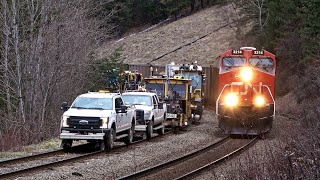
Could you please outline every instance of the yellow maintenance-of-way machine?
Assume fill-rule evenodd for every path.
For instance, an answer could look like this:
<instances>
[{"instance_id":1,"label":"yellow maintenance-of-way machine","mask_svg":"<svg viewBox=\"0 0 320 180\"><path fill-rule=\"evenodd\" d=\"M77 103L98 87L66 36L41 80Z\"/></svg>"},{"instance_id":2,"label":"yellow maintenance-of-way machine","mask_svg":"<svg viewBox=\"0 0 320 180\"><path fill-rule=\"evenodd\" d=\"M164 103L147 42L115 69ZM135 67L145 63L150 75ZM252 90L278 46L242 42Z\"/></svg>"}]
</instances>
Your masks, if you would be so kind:
<instances>
[{"instance_id":1,"label":"yellow maintenance-of-way machine","mask_svg":"<svg viewBox=\"0 0 320 180\"><path fill-rule=\"evenodd\" d=\"M193 119L191 112L191 92L193 92L192 87L192 81L189 79L179 79L171 78L155 77L150 78L145 78L145 89L148 91L155 91L160 99L166 103L167 107L166 117L166 121L165 126L171 126L172 130L177 130L192 123Z\"/></svg>"},{"instance_id":2,"label":"yellow maintenance-of-way machine","mask_svg":"<svg viewBox=\"0 0 320 180\"><path fill-rule=\"evenodd\" d=\"M205 83L206 77L202 70L202 67L200 66L195 62L195 63L188 64L176 65L174 63L166 65L166 75L167 77L171 77L177 79L191 79L191 81L192 91L190 91L191 95L191 113L194 120L194 122L198 122L201 118L204 107L204 93Z\"/></svg>"}]
</instances>

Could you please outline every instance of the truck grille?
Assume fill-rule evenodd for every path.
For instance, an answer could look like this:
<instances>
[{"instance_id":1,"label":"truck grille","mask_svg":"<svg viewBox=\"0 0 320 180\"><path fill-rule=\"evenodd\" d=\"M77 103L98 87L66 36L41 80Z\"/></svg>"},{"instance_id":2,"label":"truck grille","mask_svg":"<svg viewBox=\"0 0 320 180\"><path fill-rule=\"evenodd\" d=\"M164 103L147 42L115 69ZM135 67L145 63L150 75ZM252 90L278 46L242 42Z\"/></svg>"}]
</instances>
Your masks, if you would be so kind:
<instances>
[{"instance_id":1,"label":"truck grille","mask_svg":"<svg viewBox=\"0 0 320 180\"><path fill-rule=\"evenodd\" d=\"M144 117L144 110L137 109L136 112L136 119L137 125L139 125L143 124L144 125L145 124Z\"/></svg>"},{"instance_id":2,"label":"truck grille","mask_svg":"<svg viewBox=\"0 0 320 180\"><path fill-rule=\"evenodd\" d=\"M102 120L98 117L84 117L73 116L69 117L67 122L68 122L69 127L75 128L78 129L99 129L102 124Z\"/></svg>"}]
</instances>

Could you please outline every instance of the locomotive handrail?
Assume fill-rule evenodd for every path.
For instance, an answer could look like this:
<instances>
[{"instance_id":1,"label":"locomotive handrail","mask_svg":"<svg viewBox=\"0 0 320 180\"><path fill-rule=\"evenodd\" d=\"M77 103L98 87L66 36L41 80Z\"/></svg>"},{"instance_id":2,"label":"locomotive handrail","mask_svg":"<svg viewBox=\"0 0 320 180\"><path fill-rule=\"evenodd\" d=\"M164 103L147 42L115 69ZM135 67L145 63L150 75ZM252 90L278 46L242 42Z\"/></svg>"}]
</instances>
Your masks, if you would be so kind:
<instances>
[{"instance_id":1,"label":"locomotive handrail","mask_svg":"<svg viewBox=\"0 0 320 180\"><path fill-rule=\"evenodd\" d=\"M231 86L231 84L226 84L223 88L220 94L219 94L218 98L216 102L216 114L219 115L218 112L218 103L222 94L222 93L226 87Z\"/></svg>"},{"instance_id":2,"label":"locomotive handrail","mask_svg":"<svg viewBox=\"0 0 320 180\"><path fill-rule=\"evenodd\" d=\"M273 101L274 107L274 111L273 115L275 118L275 111L276 107L275 109L276 104L273 96L270 89L267 85L262 85L262 86L267 88L271 97Z\"/></svg>"}]
</instances>

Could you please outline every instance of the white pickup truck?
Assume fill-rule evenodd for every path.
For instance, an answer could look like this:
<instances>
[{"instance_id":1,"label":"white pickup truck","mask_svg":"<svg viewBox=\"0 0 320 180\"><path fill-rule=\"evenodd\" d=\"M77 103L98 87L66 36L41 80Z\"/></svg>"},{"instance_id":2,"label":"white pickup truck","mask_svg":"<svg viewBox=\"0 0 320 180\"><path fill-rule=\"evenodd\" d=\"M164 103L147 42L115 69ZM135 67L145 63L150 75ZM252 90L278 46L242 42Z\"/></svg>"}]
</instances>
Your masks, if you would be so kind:
<instances>
[{"instance_id":1,"label":"white pickup truck","mask_svg":"<svg viewBox=\"0 0 320 180\"><path fill-rule=\"evenodd\" d=\"M128 92L122 94L122 97L125 103L126 104L135 106L137 112L138 111L143 111L142 116L144 117L137 117L137 123L135 127L135 131L147 132L146 133L148 139L150 139L151 138L154 131L156 131L159 135L164 134L165 127L164 125L166 118L166 106L164 103L160 102L158 97L156 93L148 92Z\"/></svg>"},{"instance_id":2,"label":"white pickup truck","mask_svg":"<svg viewBox=\"0 0 320 180\"><path fill-rule=\"evenodd\" d=\"M65 111L61 118L61 130L60 139L62 140L61 145L62 148L67 149L71 147L73 140L86 140L97 144L95 145L101 149L99 150L110 150L114 145L114 141L124 141L124 143L129 144L132 142L135 124L136 124L136 119L135 110L124 105L122 98L120 94L112 93L89 92L78 96L70 107L66 102L62 103L61 109Z\"/></svg>"}]
</instances>

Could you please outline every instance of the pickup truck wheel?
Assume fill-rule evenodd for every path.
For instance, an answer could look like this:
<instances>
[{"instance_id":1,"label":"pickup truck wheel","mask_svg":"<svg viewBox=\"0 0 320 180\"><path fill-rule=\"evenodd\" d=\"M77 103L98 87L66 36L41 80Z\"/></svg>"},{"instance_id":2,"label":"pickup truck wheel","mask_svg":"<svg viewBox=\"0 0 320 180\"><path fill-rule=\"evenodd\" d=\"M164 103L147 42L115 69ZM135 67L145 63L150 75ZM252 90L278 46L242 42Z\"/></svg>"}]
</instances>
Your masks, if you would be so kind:
<instances>
[{"instance_id":1,"label":"pickup truck wheel","mask_svg":"<svg viewBox=\"0 0 320 180\"><path fill-rule=\"evenodd\" d=\"M128 136L124 138L124 143L127 145L131 144L133 140L133 136L134 126L131 127L131 128L127 130Z\"/></svg>"},{"instance_id":2,"label":"pickup truck wheel","mask_svg":"<svg viewBox=\"0 0 320 180\"><path fill-rule=\"evenodd\" d=\"M73 142L73 140L65 139L63 139L60 146L62 148L65 150L70 150Z\"/></svg>"},{"instance_id":3,"label":"pickup truck wheel","mask_svg":"<svg viewBox=\"0 0 320 180\"><path fill-rule=\"evenodd\" d=\"M99 140L98 144L99 142L99 150L101 151L105 151L106 149L106 147L105 140Z\"/></svg>"},{"instance_id":4,"label":"pickup truck wheel","mask_svg":"<svg viewBox=\"0 0 320 180\"><path fill-rule=\"evenodd\" d=\"M146 131L147 139L151 139L152 138L153 130L153 122L151 121L147 124Z\"/></svg>"},{"instance_id":5,"label":"pickup truck wheel","mask_svg":"<svg viewBox=\"0 0 320 180\"><path fill-rule=\"evenodd\" d=\"M157 132L159 135L163 135L165 132L164 122L161 123L162 128L158 129Z\"/></svg>"},{"instance_id":6,"label":"pickup truck wheel","mask_svg":"<svg viewBox=\"0 0 320 180\"><path fill-rule=\"evenodd\" d=\"M114 144L114 140L115 134L114 129L111 128L107 135L106 134L105 141L105 148L108 152L109 151L113 148Z\"/></svg>"}]
</instances>

